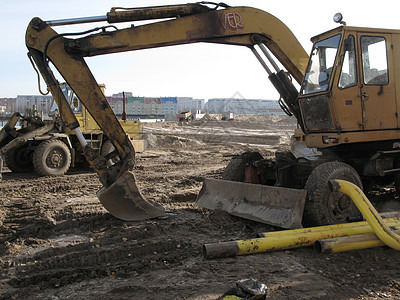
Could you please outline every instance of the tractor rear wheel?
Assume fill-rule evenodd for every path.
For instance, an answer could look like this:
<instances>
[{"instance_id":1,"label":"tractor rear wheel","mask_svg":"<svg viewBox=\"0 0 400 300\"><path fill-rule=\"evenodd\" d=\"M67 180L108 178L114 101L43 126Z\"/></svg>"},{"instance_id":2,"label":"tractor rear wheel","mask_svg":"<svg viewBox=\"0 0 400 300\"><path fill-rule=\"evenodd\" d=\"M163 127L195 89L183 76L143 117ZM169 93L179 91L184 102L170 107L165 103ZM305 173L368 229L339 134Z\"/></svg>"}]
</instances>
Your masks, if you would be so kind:
<instances>
[{"instance_id":1,"label":"tractor rear wheel","mask_svg":"<svg viewBox=\"0 0 400 300\"><path fill-rule=\"evenodd\" d=\"M242 182L244 182L245 176L245 165L246 167L245 161L241 158L235 158L230 161L230 162L225 169L222 178L224 180Z\"/></svg>"},{"instance_id":2,"label":"tractor rear wheel","mask_svg":"<svg viewBox=\"0 0 400 300\"><path fill-rule=\"evenodd\" d=\"M307 199L305 204L303 220L304 225L309 226L314 226L344 223L347 218L359 216L360 213L350 197L342 193L329 191L328 181L335 179L342 179L354 183L362 189L362 183L360 177L355 169L349 165L341 162L328 162L320 165L315 168L310 175L307 180L305 187L307 191Z\"/></svg>"},{"instance_id":3,"label":"tractor rear wheel","mask_svg":"<svg viewBox=\"0 0 400 300\"><path fill-rule=\"evenodd\" d=\"M68 147L65 143L60 140L54 139L44 141L37 147L33 155L33 163L35 170L39 175L46 176L54 176L61 175L65 174L68 170L70 166L71 162L71 155L70 151Z\"/></svg>"},{"instance_id":4,"label":"tractor rear wheel","mask_svg":"<svg viewBox=\"0 0 400 300\"><path fill-rule=\"evenodd\" d=\"M23 146L9 150L4 156L4 160L6 165L12 172L17 173L30 172L34 169L32 161L32 153L33 151L29 149L28 144L23 145Z\"/></svg>"}]
</instances>

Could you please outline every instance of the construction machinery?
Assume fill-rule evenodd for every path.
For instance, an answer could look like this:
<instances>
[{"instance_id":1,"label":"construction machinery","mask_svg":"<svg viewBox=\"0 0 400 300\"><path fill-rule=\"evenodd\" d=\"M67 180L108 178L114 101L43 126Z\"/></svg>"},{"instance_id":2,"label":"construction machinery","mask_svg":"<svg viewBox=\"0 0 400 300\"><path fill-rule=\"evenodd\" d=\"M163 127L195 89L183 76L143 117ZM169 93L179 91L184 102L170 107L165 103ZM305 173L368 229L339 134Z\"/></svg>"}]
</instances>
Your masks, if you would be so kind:
<instances>
[{"instance_id":1,"label":"construction machinery","mask_svg":"<svg viewBox=\"0 0 400 300\"><path fill-rule=\"evenodd\" d=\"M34 171L38 174L44 176L64 175L72 167L87 167L87 162L83 154L83 149L73 131L72 131L62 123L57 104L54 101L48 117L34 107L26 110L25 114L14 113L7 124L0 131L0 155L4 156L5 163L10 170L17 173ZM75 94L66 83L61 83L60 87L78 121L84 137L88 144L98 153L109 154L113 146L104 135L100 128ZM145 150L145 142L141 139L142 127L140 121L133 121L119 120L134 146L136 151L141 152ZM102 83L100 87L103 93L105 87Z\"/></svg>"},{"instance_id":2,"label":"construction machinery","mask_svg":"<svg viewBox=\"0 0 400 300\"><path fill-rule=\"evenodd\" d=\"M176 119L177 118L179 122L187 122L193 119L193 116L191 111L187 111L185 112L181 112L176 115Z\"/></svg>"},{"instance_id":3,"label":"construction machinery","mask_svg":"<svg viewBox=\"0 0 400 300\"><path fill-rule=\"evenodd\" d=\"M313 45L310 57L287 26L269 13L251 7L231 7L222 3L201 2L190 4L137 8L114 8L105 16L49 21L34 18L29 25L26 34L26 42L29 52L58 105L64 124L75 132L84 150L85 157L99 176L104 187L98 194L100 201L114 216L129 220L163 215L164 210L156 204L145 200L137 187L133 173L135 152L126 134L116 118L84 60L85 57L166 46L204 42L248 47L268 73L268 77L281 95L280 104L284 111L297 119L298 127L293 150L289 152L277 152L275 159L264 159L258 152L247 152L233 159L226 169L223 180L206 179L197 201L199 205L211 208L221 208L235 214L287 228L299 227L303 224L325 224L340 223L359 212L344 193L330 191L326 182L332 179L344 179L360 186L395 181L396 188L400 183L400 135L398 114L399 96L395 94L400 81L396 76L399 72L400 31L383 29L349 27L344 24L312 38ZM51 69L52 64L84 104L116 150L105 156L95 152L81 135L79 125ZM52 27L59 25L106 21L110 23L144 21L148 22L131 24L123 29L108 25L80 32L58 34ZM107 163L113 155L115 163ZM292 80L300 85L299 92Z\"/></svg>"}]
</instances>

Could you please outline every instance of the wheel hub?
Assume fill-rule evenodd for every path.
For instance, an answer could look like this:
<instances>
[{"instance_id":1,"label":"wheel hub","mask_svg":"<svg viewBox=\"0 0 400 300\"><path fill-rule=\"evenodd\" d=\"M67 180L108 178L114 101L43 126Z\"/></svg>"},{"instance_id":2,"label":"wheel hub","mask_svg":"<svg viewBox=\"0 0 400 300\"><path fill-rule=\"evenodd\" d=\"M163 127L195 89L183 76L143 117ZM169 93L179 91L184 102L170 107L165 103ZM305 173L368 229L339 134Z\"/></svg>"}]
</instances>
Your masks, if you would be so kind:
<instances>
[{"instance_id":1,"label":"wheel hub","mask_svg":"<svg viewBox=\"0 0 400 300\"><path fill-rule=\"evenodd\" d=\"M55 168L59 167L62 163L63 159L62 155L59 151L55 150L53 150L49 155L47 159L47 165L50 167Z\"/></svg>"},{"instance_id":2,"label":"wheel hub","mask_svg":"<svg viewBox=\"0 0 400 300\"><path fill-rule=\"evenodd\" d=\"M346 210L350 207L351 201L352 201L348 195L342 194L339 197L338 202L338 206L340 210Z\"/></svg>"},{"instance_id":3,"label":"wheel hub","mask_svg":"<svg viewBox=\"0 0 400 300\"><path fill-rule=\"evenodd\" d=\"M330 203L331 213L332 217L338 220L340 220L347 216L349 211L351 207L352 201L350 197L345 194L339 193L334 193L330 198Z\"/></svg>"}]
</instances>

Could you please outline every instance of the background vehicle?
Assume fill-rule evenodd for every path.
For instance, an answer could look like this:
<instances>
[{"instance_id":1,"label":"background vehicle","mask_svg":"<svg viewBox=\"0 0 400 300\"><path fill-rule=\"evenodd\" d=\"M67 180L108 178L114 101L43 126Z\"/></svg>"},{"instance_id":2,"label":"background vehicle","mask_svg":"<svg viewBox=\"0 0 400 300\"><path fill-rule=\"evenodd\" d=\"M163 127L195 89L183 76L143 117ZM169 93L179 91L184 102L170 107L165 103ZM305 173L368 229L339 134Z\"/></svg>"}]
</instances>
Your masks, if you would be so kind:
<instances>
[{"instance_id":1,"label":"background vehicle","mask_svg":"<svg viewBox=\"0 0 400 300\"><path fill-rule=\"evenodd\" d=\"M185 121L189 121L193 119L193 117L192 112L188 111L189 112L181 112L176 115L177 119L181 122Z\"/></svg>"},{"instance_id":2,"label":"background vehicle","mask_svg":"<svg viewBox=\"0 0 400 300\"><path fill-rule=\"evenodd\" d=\"M55 102L52 108L52 114L50 118L45 118L35 109L28 110L24 115L17 113L10 119L13 120L4 126L0 139L0 154L3 154L6 165L12 172L29 172L34 170L40 175L61 175L66 173L70 167L87 167L88 165L83 153L83 149L73 131L63 125L59 115L57 104ZM60 86L68 101L78 121L84 137L88 144L99 153L108 154L113 147L89 113L67 84L61 84ZM141 139L142 129L141 123L137 121L123 121L119 121L130 138L134 146L136 151L141 152L145 150L145 141ZM101 85L102 89L104 93L104 85Z\"/></svg>"},{"instance_id":3,"label":"background vehicle","mask_svg":"<svg viewBox=\"0 0 400 300\"><path fill-rule=\"evenodd\" d=\"M280 104L286 112L295 116L302 133L294 136L300 144L294 145L293 149L303 148L301 152L279 152L274 159L263 159L259 153L247 153L232 161L226 172L224 181L206 180L197 203L211 208L222 207L232 213L254 218L282 227L301 227L304 206L304 223L314 224L339 223L358 212L346 196L328 191L327 182L335 178L350 180L358 185L393 181L399 183L400 137L396 88L400 81L396 76L399 63L396 59L400 31L342 26L312 38L314 44L310 58L290 30L280 20L265 12L249 7L230 7L224 4L190 4L127 9L113 8L106 16L45 22L36 17L31 21L26 34L26 44L33 59L57 102L64 123L76 133L83 147L86 158L98 174L107 192L101 190L99 197L104 206L117 217L128 219L137 213L138 203L146 203L142 217L159 216L163 211L153 203L149 207L136 187L133 171L134 151L83 58L89 56L199 42L220 43L248 47L268 73L271 81L281 95ZM79 125L49 66L51 62L81 100L115 148L115 155L119 157L118 163L109 167L106 162L111 156L97 156L81 137ZM57 34L50 26L98 21L129 22L154 19L168 19L122 29L108 26L70 35L83 35L75 40L66 37L70 34ZM301 85L300 93L290 80L291 78ZM247 211L246 205L255 207L256 213ZM285 70L281 70L274 59L279 61ZM231 180L244 181L254 184L237 183Z\"/></svg>"}]
</instances>

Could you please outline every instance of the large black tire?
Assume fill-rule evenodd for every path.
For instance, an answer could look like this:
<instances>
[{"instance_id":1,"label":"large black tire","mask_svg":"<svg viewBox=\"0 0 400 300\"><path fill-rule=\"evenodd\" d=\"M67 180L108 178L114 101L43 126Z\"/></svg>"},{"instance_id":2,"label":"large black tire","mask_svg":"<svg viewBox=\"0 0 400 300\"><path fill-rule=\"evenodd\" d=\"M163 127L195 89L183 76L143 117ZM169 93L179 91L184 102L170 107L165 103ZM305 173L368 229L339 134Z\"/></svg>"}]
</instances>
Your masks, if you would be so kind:
<instances>
[{"instance_id":1,"label":"large black tire","mask_svg":"<svg viewBox=\"0 0 400 300\"><path fill-rule=\"evenodd\" d=\"M360 177L355 169L349 165L341 162L327 162L316 167L309 176L305 186L307 193L307 198L304 211L303 224L306 226L314 226L344 223L347 218L359 216L360 213L350 197L344 194L337 192L331 192L328 186L328 182L333 179L342 179L354 183L362 189L362 183Z\"/></svg>"},{"instance_id":2,"label":"large black tire","mask_svg":"<svg viewBox=\"0 0 400 300\"><path fill-rule=\"evenodd\" d=\"M68 170L70 166L71 162L71 155L70 151L68 147L65 143L60 140L53 139L41 142L35 150L33 157L33 163L35 170L39 175L46 176L51 176L64 175Z\"/></svg>"},{"instance_id":3,"label":"large black tire","mask_svg":"<svg viewBox=\"0 0 400 300\"><path fill-rule=\"evenodd\" d=\"M245 176L245 168L246 164L244 160L241 158L234 158L230 162L225 169L223 174L222 179L231 181L244 182Z\"/></svg>"},{"instance_id":4,"label":"large black tire","mask_svg":"<svg viewBox=\"0 0 400 300\"><path fill-rule=\"evenodd\" d=\"M28 172L32 172L34 169L32 161L32 157L33 151L28 149L28 144L26 144L16 149L12 149L6 153L5 152L4 159L5 163L8 168L13 172L18 173Z\"/></svg>"}]
</instances>

